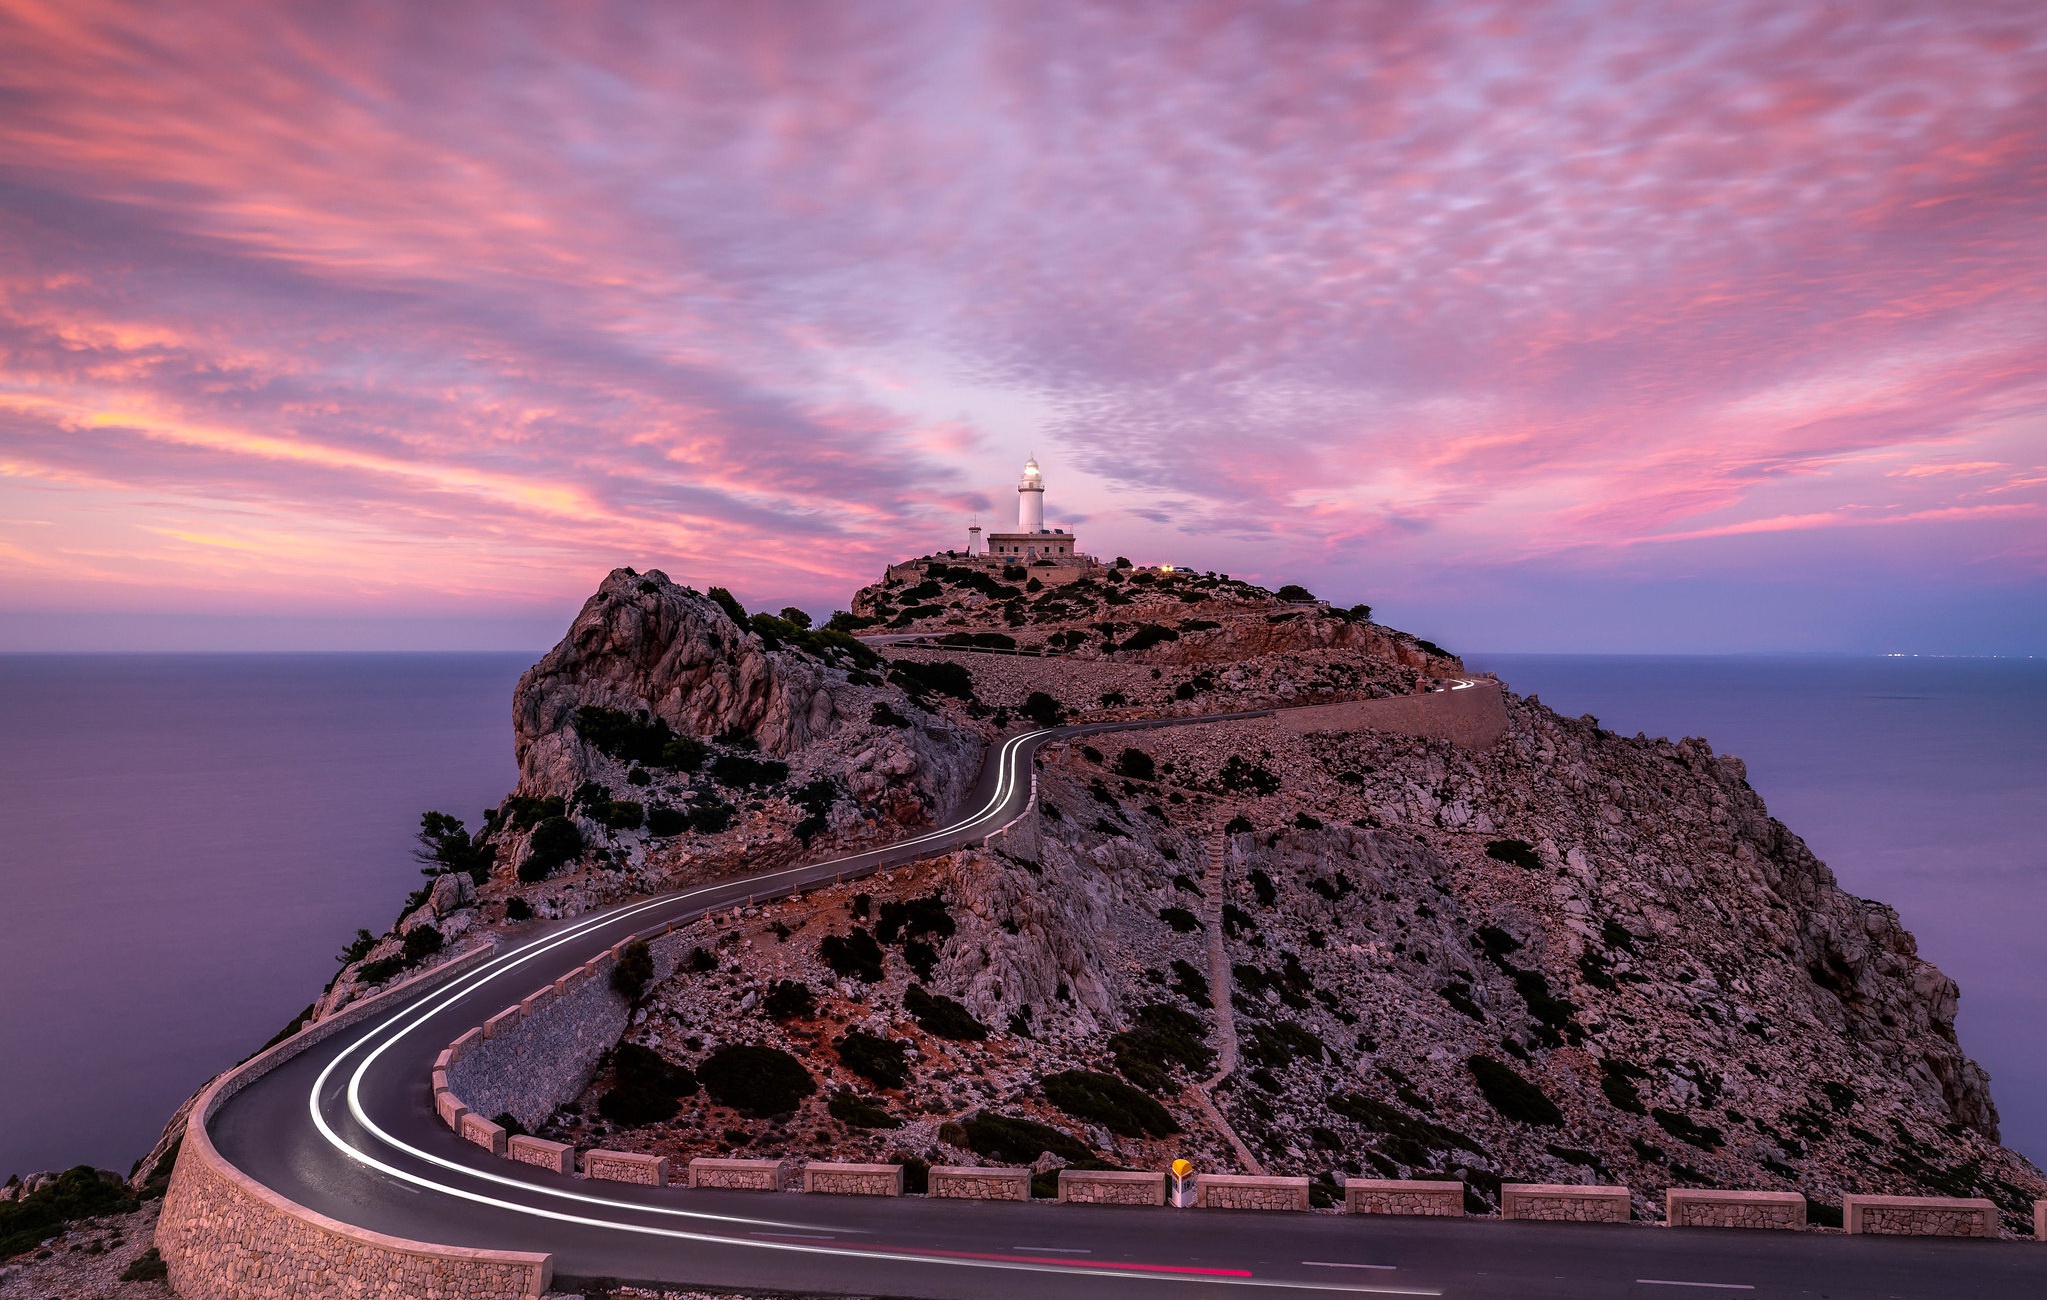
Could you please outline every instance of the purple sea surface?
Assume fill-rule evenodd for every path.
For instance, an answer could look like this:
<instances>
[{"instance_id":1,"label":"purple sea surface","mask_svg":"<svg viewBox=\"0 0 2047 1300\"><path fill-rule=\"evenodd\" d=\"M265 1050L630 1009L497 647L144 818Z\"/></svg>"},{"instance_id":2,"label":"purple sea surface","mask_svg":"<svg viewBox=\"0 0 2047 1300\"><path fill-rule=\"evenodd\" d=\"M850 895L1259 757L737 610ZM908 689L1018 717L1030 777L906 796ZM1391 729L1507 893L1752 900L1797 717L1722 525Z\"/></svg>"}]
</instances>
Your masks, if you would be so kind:
<instances>
[{"instance_id":1,"label":"purple sea surface","mask_svg":"<svg viewBox=\"0 0 2047 1300\"><path fill-rule=\"evenodd\" d=\"M354 928L382 929L419 876L408 852L420 812L435 807L474 820L512 785L510 691L530 655L0 655L0 1116L0 1176L85 1162L125 1169L146 1148L177 1103L209 1075L254 1050L320 991ZM1498 656L1472 658L1565 713L1591 712L1616 731L1701 736L1747 760L1753 783L1853 891L1897 905L1928 956L1962 983L1962 1043L1990 1069L2010 1144L2047 1160L2047 897L2047 664L2025 661Z\"/></svg>"}]
</instances>

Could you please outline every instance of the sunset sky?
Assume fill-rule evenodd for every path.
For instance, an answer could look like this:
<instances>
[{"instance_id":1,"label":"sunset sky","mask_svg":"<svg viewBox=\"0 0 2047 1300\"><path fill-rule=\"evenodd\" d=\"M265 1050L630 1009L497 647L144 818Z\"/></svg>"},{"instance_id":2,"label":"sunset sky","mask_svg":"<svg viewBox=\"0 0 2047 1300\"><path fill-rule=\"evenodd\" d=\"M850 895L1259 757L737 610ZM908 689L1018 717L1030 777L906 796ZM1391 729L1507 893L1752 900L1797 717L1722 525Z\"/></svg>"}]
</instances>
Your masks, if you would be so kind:
<instances>
[{"instance_id":1,"label":"sunset sky","mask_svg":"<svg viewBox=\"0 0 2047 1300\"><path fill-rule=\"evenodd\" d=\"M826 614L890 560L961 542L969 519L1008 524L1025 455L1046 465L1049 519L1094 551L1295 582L1462 650L2047 652L2047 21L2039 3L1133 3L144 5L0 2L0 648L543 647L615 564Z\"/></svg>"}]
</instances>

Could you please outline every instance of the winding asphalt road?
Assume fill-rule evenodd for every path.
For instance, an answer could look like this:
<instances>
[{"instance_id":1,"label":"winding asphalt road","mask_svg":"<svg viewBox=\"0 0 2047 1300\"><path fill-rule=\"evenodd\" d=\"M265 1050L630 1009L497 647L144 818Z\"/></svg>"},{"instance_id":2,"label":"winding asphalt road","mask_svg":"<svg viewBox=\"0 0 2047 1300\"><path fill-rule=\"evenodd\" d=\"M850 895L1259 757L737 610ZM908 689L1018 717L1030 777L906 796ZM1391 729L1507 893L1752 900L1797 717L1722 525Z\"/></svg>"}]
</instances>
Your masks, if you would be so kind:
<instances>
[{"instance_id":1,"label":"winding asphalt road","mask_svg":"<svg viewBox=\"0 0 2047 1300\"><path fill-rule=\"evenodd\" d=\"M878 851L670 894L539 928L477 968L312 1048L248 1085L215 1115L208 1132L224 1158L284 1197L336 1219L400 1237L447 1245L553 1253L558 1290L579 1278L857 1295L1014 1298L1316 1293L1465 1297L1870 1300L2047 1297L2047 1245L1583 1225L789 1195L644 1188L563 1177L493 1157L449 1133L434 1117L427 1086L433 1057L458 1034L635 932L730 907L756 896L848 878L979 840L1023 815L1033 794L1036 750L1048 742L1086 733L1263 716L1253 712L1035 731L992 748L966 810L941 828Z\"/></svg>"}]
</instances>

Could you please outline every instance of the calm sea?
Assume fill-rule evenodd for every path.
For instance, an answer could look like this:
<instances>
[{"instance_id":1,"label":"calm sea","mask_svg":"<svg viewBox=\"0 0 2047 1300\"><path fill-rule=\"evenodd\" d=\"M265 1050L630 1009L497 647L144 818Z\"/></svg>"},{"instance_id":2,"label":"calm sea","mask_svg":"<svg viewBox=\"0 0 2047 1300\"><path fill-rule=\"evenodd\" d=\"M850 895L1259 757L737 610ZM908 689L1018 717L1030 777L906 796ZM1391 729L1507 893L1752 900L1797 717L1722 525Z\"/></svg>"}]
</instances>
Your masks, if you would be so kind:
<instances>
[{"instance_id":1,"label":"calm sea","mask_svg":"<svg viewBox=\"0 0 2047 1300\"><path fill-rule=\"evenodd\" d=\"M511 786L510 690L530 655L0 656L0 1175L86 1162L126 1169L196 1084L259 1045L318 992L355 927L382 928L418 878L408 848L420 811L435 807L474 820ZM1704 736L1747 759L1753 783L1853 891L1898 905L1928 955L1963 984L1963 1044L1991 1070L2008 1142L2047 1157L2047 904L2047 665L2023 661L1489 657L1474 660L1567 714L1589 712L1620 732Z\"/></svg>"}]
</instances>

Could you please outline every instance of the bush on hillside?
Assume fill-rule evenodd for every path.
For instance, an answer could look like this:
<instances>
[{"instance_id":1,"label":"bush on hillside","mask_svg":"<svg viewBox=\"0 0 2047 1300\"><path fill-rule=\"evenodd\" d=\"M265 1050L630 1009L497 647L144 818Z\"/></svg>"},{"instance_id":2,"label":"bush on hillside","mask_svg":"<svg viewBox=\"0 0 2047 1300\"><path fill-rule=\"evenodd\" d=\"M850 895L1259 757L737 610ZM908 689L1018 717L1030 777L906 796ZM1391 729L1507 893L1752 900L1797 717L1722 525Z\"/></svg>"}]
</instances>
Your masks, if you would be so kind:
<instances>
[{"instance_id":1,"label":"bush on hillside","mask_svg":"<svg viewBox=\"0 0 2047 1300\"><path fill-rule=\"evenodd\" d=\"M816 1082L799 1061L788 1053L765 1045L728 1045L710 1054L699 1065L695 1074L713 1100L752 1117L767 1117L792 1111L806 1097L816 1092Z\"/></svg>"},{"instance_id":2,"label":"bush on hillside","mask_svg":"<svg viewBox=\"0 0 2047 1300\"><path fill-rule=\"evenodd\" d=\"M1558 1127L1564 1122L1560 1109L1537 1086L1500 1061L1481 1054L1473 1054L1467 1063L1485 1100L1502 1116L1512 1121L1545 1127Z\"/></svg>"},{"instance_id":3,"label":"bush on hillside","mask_svg":"<svg viewBox=\"0 0 2047 1300\"><path fill-rule=\"evenodd\" d=\"M908 1082L907 1044L880 1037L856 1028L849 1031L834 1044L837 1055L845 1067L880 1089L899 1089Z\"/></svg>"},{"instance_id":4,"label":"bush on hillside","mask_svg":"<svg viewBox=\"0 0 2047 1300\"><path fill-rule=\"evenodd\" d=\"M829 935L819 942L819 956L833 972L843 978L856 979L864 983L879 982L884 976L883 952L871 933L863 927L856 927L845 936Z\"/></svg>"},{"instance_id":5,"label":"bush on hillside","mask_svg":"<svg viewBox=\"0 0 2047 1300\"><path fill-rule=\"evenodd\" d=\"M554 815L540 822L533 830L526 859L520 865L518 873L520 881L529 883L545 880L561 866L580 856L584 847L581 834L575 823L564 816Z\"/></svg>"},{"instance_id":6,"label":"bush on hillside","mask_svg":"<svg viewBox=\"0 0 2047 1300\"><path fill-rule=\"evenodd\" d=\"M1093 1159L1093 1152L1084 1143L1061 1130L1026 1118L982 1111L962 1123L967 1148L982 1156L1009 1165L1029 1165L1048 1152L1072 1163Z\"/></svg>"},{"instance_id":7,"label":"bush on hillside","mask_svg":"<svg viewBox=\"0 0 2047 1300\"><path fill-rule=\"evenodd\" d=\"M791 979L779 979L772 985L763 1001L763 1009L770 1018L780 1021L807 1019L815 1013L815 1001L813 993L807 984Z\"/></svg>"},{"instance_id":8,"label":"bush on hillside","mask_svg":"<svg viewBox=\"0 0 2047 1300\"><path fill-rule=\"evenodd\" d=\"M929 993L922 985L912 984L905 991L904 1006L916 1019L920 1027L935 1036L957 1041L977 1041L987 1038L988 1029L960 1003L948 997Z\"/></svg>"},{"instance_id":9,"label":"bush on hillside","mask_svg":"<svg viewBox=\"0 0 2047 1300\"><path fill-rule=\"evenodd\" d=\"M892 1129L900 1127L903 1121L890 1113L873 1100L861 1097L847 1087L836 1091L829 1100L827 1110L830 1116L851 1127L863 1129Z\"/></svg>"},{"instance_id":10,"label":"bush on hillside","mask_svg":"<svg viewBox=\"0 0 2047 1300\"><path fill-rule=\"evenodd\" d=\"M1151 1096L1112 1076L1085 1070L1068 1070L1047 1077L1041 1081L1047 1099L1060 1110L1079 1119L1099 1124L1124 1137L1164 1137L1180 1130L1170 1113Z\"/></svg>"},{"instance_id":11,"label":"bush on hillside","mask_svg":"<svg viewBox=\"0 0 2047 1300\"><path fill-rule=\"evenodd\" d=\"M1530 869L1541 869L1542 863L1532 845L1525 841L1517 839L1501 839L1487 842L1486 856L1498 861Z\"/></svg>"},{"instance_id":12,"label":"bush on hillside","mask_svg":"<svg viewBox=\"0 0 2047 1300\"><path fill-rule=\"evenodd\" d=\"M61 1232L73 1220L128 1212L136 1208L136 1202L129 1196L123 1184L105 1182L90 1166L80 1165L65 1171L53 1182L20 1199L0 1204L0 1260L33 1248L42 1241Z\"/></svg>"}]
</instances>

